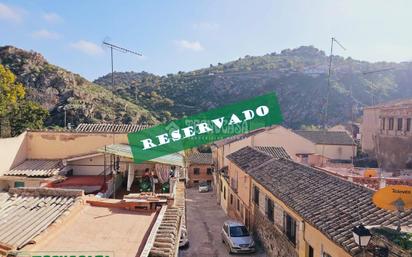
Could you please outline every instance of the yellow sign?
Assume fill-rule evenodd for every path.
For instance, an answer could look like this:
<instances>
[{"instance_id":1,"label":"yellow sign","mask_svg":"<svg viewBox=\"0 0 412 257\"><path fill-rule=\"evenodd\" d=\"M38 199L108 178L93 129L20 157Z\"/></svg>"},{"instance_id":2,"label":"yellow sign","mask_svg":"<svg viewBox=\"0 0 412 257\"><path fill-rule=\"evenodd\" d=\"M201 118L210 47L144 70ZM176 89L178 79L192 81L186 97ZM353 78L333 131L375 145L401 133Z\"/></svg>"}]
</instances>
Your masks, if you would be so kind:
<instances>
[{"instance_id":1,"label":"yellow sign","mask_svg":"<svg viewBox=\"0 0 412 257\"><path fill-rule=\"evenodd\" d=\"M377 173L375 169L369 168L370 169L366 169L364 173L364 177L376 177L377 175Z\"/></svg>"},{"instance_id":2,"label":"yellow sign","mask_svg":"<svg viewBox=\"0 0 412 257\"><path fill-rule=\"evenodd\" d=\"M388 186L378 191L374 194L372 199L374 204L378 207L383 209L390 210L398 210L403 211L406 209L412 209L412 187L404 185L391 185L393 186Z\"/></svg>"}]
</instances>

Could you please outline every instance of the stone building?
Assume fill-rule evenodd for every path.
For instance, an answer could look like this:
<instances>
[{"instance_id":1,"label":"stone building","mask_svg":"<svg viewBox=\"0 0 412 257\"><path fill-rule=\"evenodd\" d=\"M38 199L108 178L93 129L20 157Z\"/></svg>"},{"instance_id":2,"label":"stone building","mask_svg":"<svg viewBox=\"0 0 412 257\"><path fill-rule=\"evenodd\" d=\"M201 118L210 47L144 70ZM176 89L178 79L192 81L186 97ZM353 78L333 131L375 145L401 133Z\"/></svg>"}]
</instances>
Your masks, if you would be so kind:
<instances>
[{"instance_id":1,"label":"stone building","mask_svg":"<svg viewBox=\"0 0 412 257\"><path fill-rule=\"evenodd\" d=\"M378 159L379 165L383 168L390 170L399 169L412 168L412 98L406 100L394 101L382 104L364 108L361 126L361 139L362 151Z\"/></svg>"}]
</instances>

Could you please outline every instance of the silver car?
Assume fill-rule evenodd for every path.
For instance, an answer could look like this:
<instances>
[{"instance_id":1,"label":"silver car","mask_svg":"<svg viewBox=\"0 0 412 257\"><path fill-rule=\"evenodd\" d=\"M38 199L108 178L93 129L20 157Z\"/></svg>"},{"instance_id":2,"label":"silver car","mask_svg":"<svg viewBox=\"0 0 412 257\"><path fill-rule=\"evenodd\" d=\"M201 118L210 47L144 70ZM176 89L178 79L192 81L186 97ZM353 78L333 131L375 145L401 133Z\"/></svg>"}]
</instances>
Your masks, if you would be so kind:
<instances>
[{"instance_id":1,"label":"silver car","mask_svg":"<svg viewBox=\"0 0 412 257\"><path fill-rule=\"evenodd\" d=\"M201 182L199 185L199 189L198 187L199 192L209 192L209 184L205 181L206 182Z\"/></svg>"},{"instance_id":2,"label":"silver car","mask_svg":"<svg viewBox=\"0 0 412 257\"><path fill-rule=\"evenodd\" d=\"M241 223L237 221L230 221L232 220L224 222L222 229L222 242L226 244L229 248L229 253L248 253L255 252L255 243L252 237L249 233L246 227Z\"/></svg>"}]
</instances>

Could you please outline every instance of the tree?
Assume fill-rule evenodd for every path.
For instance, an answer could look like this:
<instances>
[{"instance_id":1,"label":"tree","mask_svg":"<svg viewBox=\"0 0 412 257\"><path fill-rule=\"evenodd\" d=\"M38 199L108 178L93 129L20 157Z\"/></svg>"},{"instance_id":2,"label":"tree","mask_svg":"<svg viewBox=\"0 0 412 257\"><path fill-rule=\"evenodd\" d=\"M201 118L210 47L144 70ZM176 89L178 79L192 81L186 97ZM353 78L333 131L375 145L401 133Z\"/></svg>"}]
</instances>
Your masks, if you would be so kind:
<instances>
[{"instance_id":1,"label":"tree","mask_svg":"<svg viewBox=\"0 0 412 257\"><path fill-rule=\"evenodd\" d=\"M0 64L0 137L9 136L14 136L20 133L27 128L39 128L43 126L43 122L49 113L39 105L25 99L25 91L24 86L16 81L16 76L7 68Z\"/></svg>"},{"instance_id":2,"label":"tree","mask_svg":"<svg viewBox=\"0 0 412 257\"><path fill-rule=\"evenodd\" d=\"M38 129L42 127L45 119L48 115L48 111L43 108L38 104L31 101L24 101L18 105L13 109L11 114L9 118L11 131L11 136L15 136L23 132L26 128L34 129Z\"/></svg>"}]
</instances>

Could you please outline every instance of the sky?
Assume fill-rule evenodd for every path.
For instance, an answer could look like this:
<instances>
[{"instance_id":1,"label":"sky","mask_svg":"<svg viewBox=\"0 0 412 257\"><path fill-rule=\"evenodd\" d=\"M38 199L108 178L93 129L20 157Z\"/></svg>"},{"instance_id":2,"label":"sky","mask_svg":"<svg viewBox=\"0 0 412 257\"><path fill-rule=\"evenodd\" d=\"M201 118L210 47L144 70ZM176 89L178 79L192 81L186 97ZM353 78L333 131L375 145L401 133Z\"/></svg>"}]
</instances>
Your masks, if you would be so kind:
<instances>
[{"instance_id":1,"label":"sky","mask_svg":"<svg viewBox=\"0 0 412 257\"><path fill-rule=\"evenodd\" d=\"M145 71L160 75L203 68L213 64L228 62L249 55L262 55L304 45L312 45L329 53L331 36L336 37L347 50L336 48L335 54L370 61L412 61L412 35L410 26L412 22L412 0L336 0L286 0L282 1L246 0L207 0L186 1L170 0L166 1L156 0L90 0L86 1L76 0L57 1L45 0L0 0L0 46L11 45L28 50L33 50L42 53L48 61L92 80L110 72L110 51L101 44L104 40L141 53L141 57L123 53L115 52L114 59L114 70L119 71Z\"/></svg>"}]
</instances>

